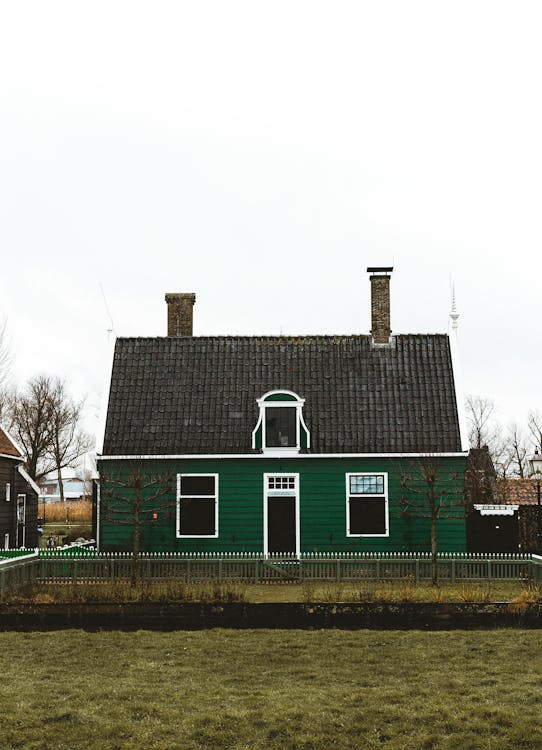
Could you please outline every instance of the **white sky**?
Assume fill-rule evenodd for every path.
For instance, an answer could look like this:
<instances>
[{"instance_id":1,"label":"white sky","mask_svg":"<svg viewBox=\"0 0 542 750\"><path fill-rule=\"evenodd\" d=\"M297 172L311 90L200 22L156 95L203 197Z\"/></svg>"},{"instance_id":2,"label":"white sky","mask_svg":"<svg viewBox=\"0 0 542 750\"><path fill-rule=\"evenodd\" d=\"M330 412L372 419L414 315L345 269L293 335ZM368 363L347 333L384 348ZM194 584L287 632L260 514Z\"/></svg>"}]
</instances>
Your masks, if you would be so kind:
<instances>
[{"instance_id":1,"label":"white sky","mask_svg":"<svg viewBox=\"0 0 542 750\"><path fill-rule=\"evenodd\" d=\"M18 381L43 371L63 376L75 394L88 393L89 427L94 427L104 375L108 321L100 288L102 283L118 335L163 335L166 331L165 292L195 291L195 334L367 333L370 327L367 265L392 265L392 327L395 333L447 331L451 276L455 279L465 391L492 397L503 421L524 421L529 408L540 408L542 243L542 44L542 6L537 2L415 2L295 2L205 2L66 2L17 0L0 7L0 316L7 316Z\"/></svg>"}]
</instances>

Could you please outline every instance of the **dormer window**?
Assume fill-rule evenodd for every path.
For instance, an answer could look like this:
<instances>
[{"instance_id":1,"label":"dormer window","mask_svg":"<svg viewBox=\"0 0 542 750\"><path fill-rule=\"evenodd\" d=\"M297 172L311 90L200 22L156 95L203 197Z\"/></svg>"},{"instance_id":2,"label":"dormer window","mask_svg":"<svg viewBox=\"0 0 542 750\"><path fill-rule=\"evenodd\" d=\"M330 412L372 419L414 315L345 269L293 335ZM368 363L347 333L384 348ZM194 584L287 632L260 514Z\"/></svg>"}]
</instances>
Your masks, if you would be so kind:
<instances>
[{"instance_id":1,"label":"dormer window","mask_svg":"<svg viewBox=\"0 0 542 750\"><path fill-rule=\"evenodd\" d=\"M259 419L252 436L252 447L260 449L265 453L298 453L301 449L310 447L310 436L304 421L302 412L305 401L296 394L290 391L272 391L265 394L257 402L260 410Z\"/></svg>"}]
</instances>

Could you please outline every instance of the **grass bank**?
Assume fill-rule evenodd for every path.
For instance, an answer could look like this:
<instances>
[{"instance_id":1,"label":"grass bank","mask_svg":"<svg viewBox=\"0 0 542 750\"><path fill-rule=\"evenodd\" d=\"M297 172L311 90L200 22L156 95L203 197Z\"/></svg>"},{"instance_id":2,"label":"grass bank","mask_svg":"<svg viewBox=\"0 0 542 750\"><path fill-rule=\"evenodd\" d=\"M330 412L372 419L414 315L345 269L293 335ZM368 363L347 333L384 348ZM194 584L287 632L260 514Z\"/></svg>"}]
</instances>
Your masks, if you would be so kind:
<instances>
[{"instance_id":1,"label":"grass bank","mask_svg":"<svg viewBox=\"0 0 542 750\"><path fill-rule=\"evenodd\" d=\"M542 633L538 631L445 632L241 631L218 630L201 632L149 633L85 633L78 631L30 634L0 633L1 704L0 725L3 749L75 748L120 750L144 747L153 750L215 750L250 748L276 750L316 750L332 748L379 748L387 750L493 750L541 748L540 697L542 666Z\"/></svg>"},{"instance_id":2,"label":"grass bank","mask_svg":"<svg viewBox=\"0 0 542 750\"><path fill-rule=\"evenodd\" d=\"M2 600L39 603L142 602L247 602L254 603L285 602L304 603L327 602L478 602L503 601L533 603L542 601L542 588L528 583L516 582L495 582L444 584L438 587L410 581L364 583L360 584L334 583L308 583L252 584L231 582L189 583L173 580L153 583L143 582L133 586L126 582L37 584L13 593L6 593Z\"/></svg>"}]
</instances>

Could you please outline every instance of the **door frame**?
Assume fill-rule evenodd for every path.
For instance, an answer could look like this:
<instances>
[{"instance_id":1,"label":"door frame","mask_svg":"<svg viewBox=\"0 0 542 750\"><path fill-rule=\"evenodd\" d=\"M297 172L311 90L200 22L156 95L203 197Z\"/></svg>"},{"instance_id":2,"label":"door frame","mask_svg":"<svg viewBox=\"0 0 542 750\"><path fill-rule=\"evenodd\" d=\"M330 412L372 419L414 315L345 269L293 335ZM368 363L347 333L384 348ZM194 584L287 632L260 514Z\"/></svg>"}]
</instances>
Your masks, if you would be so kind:
<instances>
[{"instance_id":1,"label":"door frame","mask_svg":"<svg viewBox=\"0 0 542 750\"><path fill-rule=\"evenodd\" d=\"M299 473L291 472L269 472L263 474L263 550L265 558L269 556L268 543L268 497L295 497L295 536L296 542L295 556L300 557L300 508ZM294 478L294 489L269 489L269 477L290 477Z\"/></svg>"}]
</instances>

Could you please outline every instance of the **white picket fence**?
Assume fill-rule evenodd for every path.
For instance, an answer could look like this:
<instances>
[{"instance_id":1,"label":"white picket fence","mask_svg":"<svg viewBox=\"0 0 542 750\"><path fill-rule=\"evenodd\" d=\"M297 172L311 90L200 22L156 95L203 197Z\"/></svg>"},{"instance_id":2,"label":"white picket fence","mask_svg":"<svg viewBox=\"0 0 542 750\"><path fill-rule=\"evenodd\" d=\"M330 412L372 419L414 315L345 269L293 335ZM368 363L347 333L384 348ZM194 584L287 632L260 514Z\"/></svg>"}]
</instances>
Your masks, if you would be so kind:
<instances>
[{"instance_id":1,"label":"white picket fence","mask_svg":"<svg viewBox=\"0 0 542 750\"><path fill-rule=\"evenodd\" d=\"M256 553L208 553L204 554L142 553L138 560L139 577L146 581L182 580L186 582L217 581L253 582L257 583L319 581L353 582L410 580L419 582L432 580L431 553L345 553L341 554L305 553L298 557L275 554L266 556ZM75 548L58 550L41 550L22 556L0 561L0 594L17 589L29 583L110 582L128 580L132 577L133 562L131 553L103 553ZM493 554L439 553L437 558L438 574L440 582L475 581L509 581L542 580L542 557L528 554Z\"/></svg>"}]
</instances>

